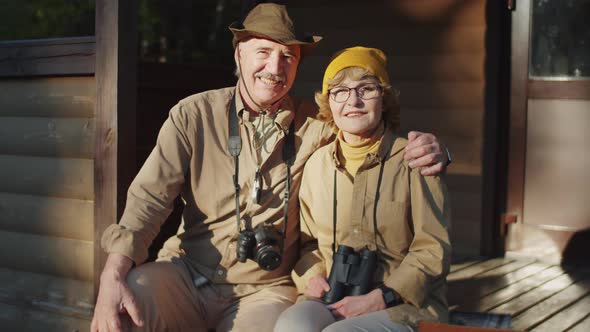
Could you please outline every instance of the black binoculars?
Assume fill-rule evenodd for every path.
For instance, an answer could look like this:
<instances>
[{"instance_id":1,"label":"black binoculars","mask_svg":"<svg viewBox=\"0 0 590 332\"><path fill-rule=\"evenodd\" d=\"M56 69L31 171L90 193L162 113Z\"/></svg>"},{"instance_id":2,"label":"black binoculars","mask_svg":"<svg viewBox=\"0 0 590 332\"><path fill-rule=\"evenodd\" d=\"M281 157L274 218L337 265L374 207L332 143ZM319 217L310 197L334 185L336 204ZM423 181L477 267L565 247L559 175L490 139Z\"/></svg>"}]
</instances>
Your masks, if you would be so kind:
<instances>
[{"instance_id":1,"label":"black binoculars","mask_svg":"<svg viewBox=\"0 0 590 332\"><path fill-rule=\"evenodd\" d=\"M260 224L252 230L242 230L239 235L237 242L237 260L243 263L249 258L257 262L260 267L265 270L270 271L279 267L282 261L281 252L281 246L282 236L272 225Z\"/></svg>"},{"instance_id":2,"label":"black binoculars","mask_svg":"<svg viewBox=\"0 0 590 332\"><path fill-rule=\"evenodd\" d=\"M358 253L351 247L344 245L339 245L337 250L333 258L333 265L328 280L330 290L324 294L323 301L328 304L334 303L340 300L346 296L354 296L363 295L367 293L371 290L373 275L376 268L377 260L377 253L368 249L363 249Z\"/></svg>"}]
</instances>

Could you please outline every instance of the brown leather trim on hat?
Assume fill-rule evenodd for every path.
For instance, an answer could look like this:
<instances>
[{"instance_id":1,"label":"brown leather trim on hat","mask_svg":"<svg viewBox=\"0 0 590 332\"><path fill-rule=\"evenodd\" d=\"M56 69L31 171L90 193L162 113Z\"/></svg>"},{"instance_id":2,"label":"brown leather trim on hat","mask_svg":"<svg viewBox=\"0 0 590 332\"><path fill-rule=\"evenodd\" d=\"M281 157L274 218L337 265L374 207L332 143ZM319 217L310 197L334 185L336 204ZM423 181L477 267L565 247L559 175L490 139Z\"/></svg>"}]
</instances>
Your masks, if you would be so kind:
<instances>
[{"instance_id":1,"label":"brown leather trim on hat","mask_svg":"<svg viewBox=\"0 0 590 332\"><path fill-rule=\"evenodd\" d=\"M238 42L250 38L263 38L271 40L284 45L301 45L302 56L307 55L317 44L323 37L317 36L306 36L296 29L289 15L285 6L272 3L262 3L253 8L242 23L238 22L232 23L229 27L234 36L233 41L234 49Z\"/></svg>"}]
</instances>

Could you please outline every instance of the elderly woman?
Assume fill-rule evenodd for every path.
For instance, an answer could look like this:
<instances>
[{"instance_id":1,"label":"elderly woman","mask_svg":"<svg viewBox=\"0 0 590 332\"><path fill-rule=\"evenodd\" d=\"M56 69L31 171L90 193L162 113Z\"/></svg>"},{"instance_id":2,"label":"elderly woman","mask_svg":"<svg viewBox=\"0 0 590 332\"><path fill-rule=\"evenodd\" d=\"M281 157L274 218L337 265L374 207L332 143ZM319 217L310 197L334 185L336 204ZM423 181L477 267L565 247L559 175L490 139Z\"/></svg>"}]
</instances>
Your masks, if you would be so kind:
<instances>
[{"instance_id":1,"label":"elderly woman","mask_svg":"<svg viewBox=\"0 0 590 332\"><path fill-rule=\"evenodd\" d=\"M399 124L399 105L396 92L391 88L386 68L386 58L383 52L374 48L354 47L338 52L326 69L321 92L316 93L316 101L320 108L320 119L332 124L339 139L315 152L305 166L300 192L302 256L296 266L292 275L300 293L304 295L299 302L283 313L275 327L276 331L415 331L420 320L446 321L448 316L446 296L446 277L450 265L449 218L450 209L446 187L441 176L423 177L418 170L411 169L403 158L403 151L408 141L396 134Z\"/></svg>"}]
</instances>

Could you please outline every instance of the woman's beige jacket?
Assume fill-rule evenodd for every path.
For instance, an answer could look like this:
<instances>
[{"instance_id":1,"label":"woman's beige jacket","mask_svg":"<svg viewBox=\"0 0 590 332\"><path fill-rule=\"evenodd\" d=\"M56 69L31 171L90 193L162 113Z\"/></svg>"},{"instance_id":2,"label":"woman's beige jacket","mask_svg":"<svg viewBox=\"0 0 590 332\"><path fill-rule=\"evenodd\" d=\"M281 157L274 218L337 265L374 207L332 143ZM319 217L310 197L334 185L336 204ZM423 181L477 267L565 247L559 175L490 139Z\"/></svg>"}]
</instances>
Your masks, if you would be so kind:
<instances>
[{"instance_id":1,"label":"woman's beige jacket","mask_svg":"<svg viewBox=\"0 0 590 332\"><path fill-rule=\"evenodd\" d=\"M334 204L336 198L336 245L345 244L357 250L367 246L374 251L376 242L382 257L375 274L375 286L382 282L399 293L406 303L387 309L392 320L408 323L414 326L421 320L448 320L446 277L449 271L451 250L449 237L450 217L450 202L443 176L422 176L418 169L411 169L402 157L407 140L386 129L377 154L369 154L353 179L340 164L337 155L338 140L318 150L310 158L305 166L300 193L300 216L302 255L292 274L299 291L303 293L309 279L318 274L328 276L332 263ZM336 179L337 197L334 196L334 179ZM375 238L374 221L378 227ZM379 178L382 171L380 186Z\"/></svg>"}]
</instances>

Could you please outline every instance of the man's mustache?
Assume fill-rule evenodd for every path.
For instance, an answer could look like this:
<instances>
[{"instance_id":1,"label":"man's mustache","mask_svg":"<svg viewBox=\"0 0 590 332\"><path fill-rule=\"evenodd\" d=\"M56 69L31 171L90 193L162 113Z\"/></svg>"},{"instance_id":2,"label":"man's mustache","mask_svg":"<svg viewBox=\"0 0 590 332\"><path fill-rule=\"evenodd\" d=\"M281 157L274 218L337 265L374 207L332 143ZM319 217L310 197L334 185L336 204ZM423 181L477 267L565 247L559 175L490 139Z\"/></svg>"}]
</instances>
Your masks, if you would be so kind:
<instances>
[{"instance_id":1,"label":"man's mustache","mask_svg":"<svg viewBox=\"0 0 590 332\"><path fill-rule=\"evenodd\" d=\"M285 80L285 76L283 75L278 75L265 72L261 72L256 74L254 77L267 79L279 82L284 82Z\"/></svg>"}]
</instances>

